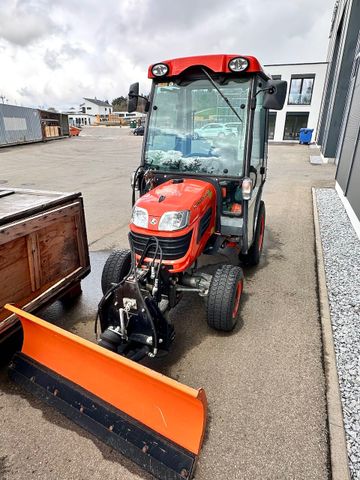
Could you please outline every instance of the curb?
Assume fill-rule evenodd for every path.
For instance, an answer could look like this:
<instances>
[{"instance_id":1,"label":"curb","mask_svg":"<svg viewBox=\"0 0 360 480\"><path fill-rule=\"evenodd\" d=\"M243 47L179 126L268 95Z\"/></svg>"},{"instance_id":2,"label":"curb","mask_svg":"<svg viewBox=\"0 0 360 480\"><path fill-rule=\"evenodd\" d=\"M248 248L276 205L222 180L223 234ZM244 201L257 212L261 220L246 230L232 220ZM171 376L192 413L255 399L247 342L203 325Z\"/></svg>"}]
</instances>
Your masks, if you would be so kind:
<instances>
[{"instance_id":1,"label":"curb","mask_svg":"<svg viewBox=\"0 0 360 480\"><path fill-rule=\"evenodd\" d=\"M348 456L343 419L341 397L336 362L335 350L334 345L327 291L325 271L317 207L315 188L313 186L312 190L316 259L320 316L322 331L323 351L324 369L326 385L326 396L328 420L329 444L331 471L331 476L332 480L350 480L348 460Z\"/></svg>"}]
</instances>

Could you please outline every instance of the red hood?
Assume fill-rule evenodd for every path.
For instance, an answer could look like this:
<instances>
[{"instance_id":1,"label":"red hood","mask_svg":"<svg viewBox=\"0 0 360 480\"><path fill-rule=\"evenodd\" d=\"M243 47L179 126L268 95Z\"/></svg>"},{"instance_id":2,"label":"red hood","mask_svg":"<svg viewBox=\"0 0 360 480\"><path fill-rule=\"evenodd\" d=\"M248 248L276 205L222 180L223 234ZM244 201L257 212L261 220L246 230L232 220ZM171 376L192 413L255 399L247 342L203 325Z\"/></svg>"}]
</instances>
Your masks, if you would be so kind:
<instances>
[{"instance_id":1,"label":"red hood","mask_svg":"<svg viewBox=\"0 0 360 480\"><path fill-rule=\"evenodd\" d=\"M148 211L149 219L149 229L157 230L159 220L164 213L170 211L177 211L190 210L190 224L206 209L211 199L215 199L215 188L209 183L205 181L193 179L183 179L182 183L174 183L174 180L170 180L154 188L137 200L136 206L144 208ZM157 221L155 225L151 225L150 220L154 217Z\"/></svg>"}]
</instances>

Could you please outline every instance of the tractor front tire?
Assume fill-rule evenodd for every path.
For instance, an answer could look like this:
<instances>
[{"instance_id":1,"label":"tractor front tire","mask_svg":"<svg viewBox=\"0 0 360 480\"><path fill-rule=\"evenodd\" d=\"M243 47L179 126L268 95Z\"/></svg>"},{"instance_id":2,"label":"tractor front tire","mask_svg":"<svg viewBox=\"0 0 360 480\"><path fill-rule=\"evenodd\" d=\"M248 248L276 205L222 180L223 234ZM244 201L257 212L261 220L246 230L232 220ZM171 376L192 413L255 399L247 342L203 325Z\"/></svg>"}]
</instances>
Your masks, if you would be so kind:
<instances>
[{"instance_id":1,"label":"tractor front tire","mask_svg":"<svg viewBox=\"0 0 360 480\"><path fill-rule=\"evenodd\" d=\"M104 295L106 294L112 285L112 284L121 282L122 279L129 273L131 266L131 254L130 250L126 249L118 250L111 253L106 262L103 269L101 281L102 291Z\"/></svg>"},{"instance_id":2,"label":"tractor front tire","mask_svg":"<svg viewBox=\"0 0 360 480\"><path fill-rule=\"evenodd\" d=\"M266 214L265 209L265 203L261 200L260 204L255 233L253 244L251 246L246 255L239 254L239 259L243 265L248 266L256 266L259 264L263 247Z\"/></svg>"},{"instance_id":3,"label":"tractor front tire","mask_svg":"<svg viewBox=\"0 0 360 480\"><path fill-rule=\"evenodd\" d=\"M207 322L210 327L217 330L229 332L235 327L237 321L240 304L240 300L243 289L244 278L242 269L240 267L231 265L222 265L215 273L212 278L209 290L207 306Z\"/></svg>"}]
</instances>

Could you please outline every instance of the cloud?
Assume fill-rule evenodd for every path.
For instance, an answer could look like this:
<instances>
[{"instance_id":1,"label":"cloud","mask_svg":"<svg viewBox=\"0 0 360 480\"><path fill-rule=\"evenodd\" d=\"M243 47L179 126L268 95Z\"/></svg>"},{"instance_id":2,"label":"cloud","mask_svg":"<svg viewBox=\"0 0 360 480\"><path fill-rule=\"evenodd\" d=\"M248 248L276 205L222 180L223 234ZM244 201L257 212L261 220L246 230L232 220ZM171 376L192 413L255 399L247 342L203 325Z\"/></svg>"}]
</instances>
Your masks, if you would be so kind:
<instances>
[{"instance_id":1,"label":"cloud","mask_svg":"<svg viewBox=\"0 0 360 480\"><path fill-rule=\"evenodd\" d=\"M286 0L230 0L223 2L217 0L183 0L179 3L166 0L114 0L77 2L75 11L73 0L50 2L46 0L1 0L2 10L0 17L0 48L2 60L2 74L0 78L0 91L11 100L27 105L47 105L67 108L81 103L83 95L111 99L126 94L129 83L139 80L141 91L149 90L149 82L146 78L148 64L175 57L210 53L237 53L256 55L264 64L325 61L332 7L328 0L306 0L290 2Z\"/></svg>"},{"instance_id":2,"label":"cloud","mask_svg":"<svg viewBox=\"0 0 360 480\"><path fill-rule=\"evenodd\" d=\"M45 2L23 1L14 2L9 0L3 0L2 11L0 17L0 37L12 44L24 47L34 42L47 35L51 35L57 29L56 25L49 16Z\"/></svg>"},{"instance_id":3,"label":"cloud","mask_svg":"<svg viewBox=\"0 0 360 480\"><path fill-rule=\"evenodd\" d=\"M44 57L44 61L49 68L53 70L60 68L61 68L61 64L59 60L58 59L58 52L51 50L46 50Z\"/></svg>"},{"instance_id":4,"label":"cloud","mask_svg":"<svg viewBox=\"0 0 360 480\"><path fill-rule=\"evenodd\" d=\"M79 47L73 46L67 43L64 43L59 50L53 50L47 49L44 56L44 61L47 66L52 70L60 69L64 65L70 60L82 57L87 52L85 50Z\"/></svg>"}]
</instances>

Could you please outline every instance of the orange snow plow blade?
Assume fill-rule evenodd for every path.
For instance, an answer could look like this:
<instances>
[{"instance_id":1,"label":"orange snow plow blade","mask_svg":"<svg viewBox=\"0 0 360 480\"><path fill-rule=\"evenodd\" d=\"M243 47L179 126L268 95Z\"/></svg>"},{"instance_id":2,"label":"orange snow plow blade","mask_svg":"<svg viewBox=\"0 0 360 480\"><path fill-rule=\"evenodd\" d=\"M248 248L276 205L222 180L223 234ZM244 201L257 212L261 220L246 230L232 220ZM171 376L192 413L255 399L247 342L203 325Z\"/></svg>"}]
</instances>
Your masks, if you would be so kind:
<instances>
[{"instance_id":1,"label":"orange snow plow blade","mask_svg":"<svg viewBox=\"0 0 360 480\"><path fill-rule=\"evenodd\" d=\"M125 358L38 318L11 305L5 305L7 309L16 314L21 321L24 334L23 350L15 356L10 366L10 377L60 410L67 416L136 462L155 476L162 479L178 479L191 478L204 436L207 406L205 392L201 389L197 390L179 383L146 367Z\"/></svg>"}]
</instances>

